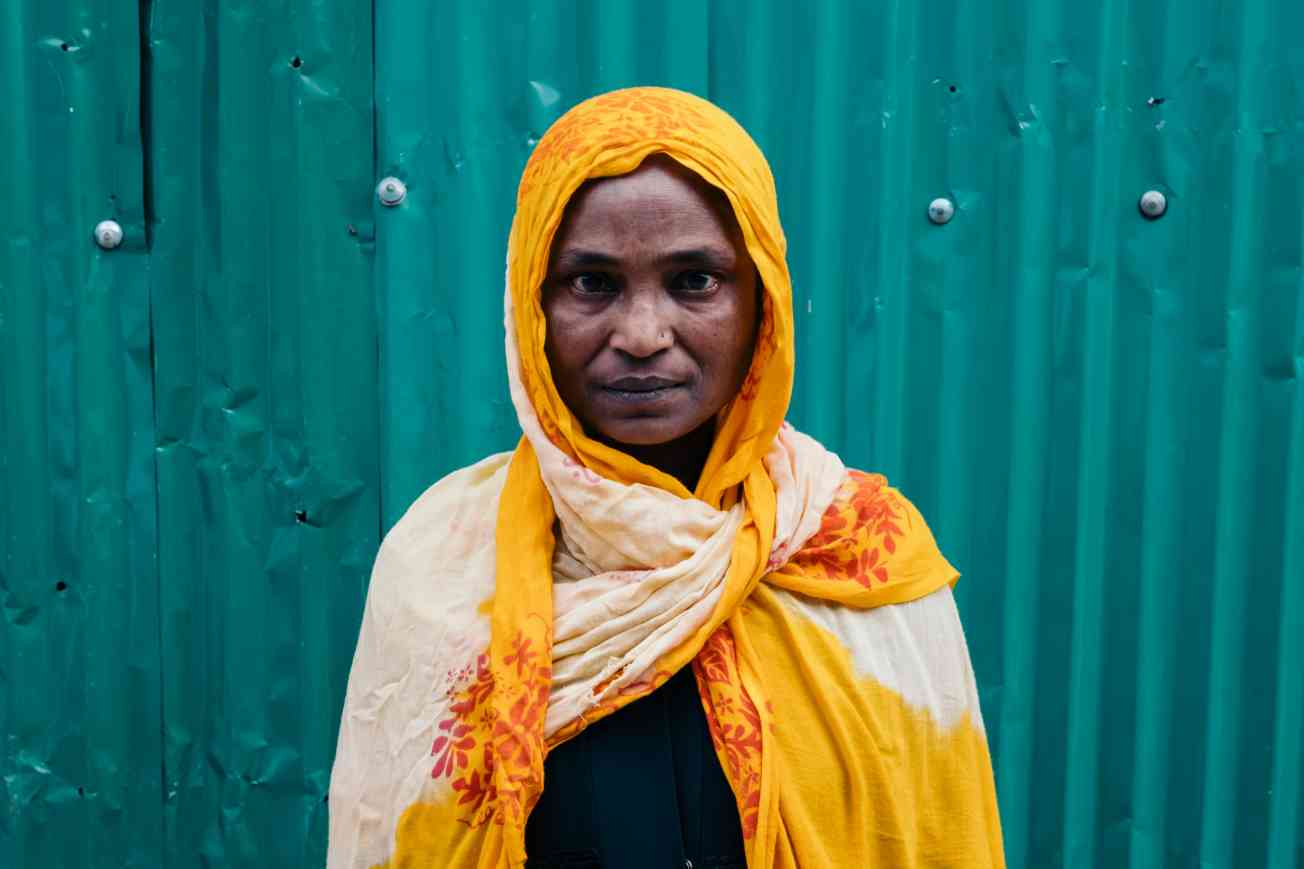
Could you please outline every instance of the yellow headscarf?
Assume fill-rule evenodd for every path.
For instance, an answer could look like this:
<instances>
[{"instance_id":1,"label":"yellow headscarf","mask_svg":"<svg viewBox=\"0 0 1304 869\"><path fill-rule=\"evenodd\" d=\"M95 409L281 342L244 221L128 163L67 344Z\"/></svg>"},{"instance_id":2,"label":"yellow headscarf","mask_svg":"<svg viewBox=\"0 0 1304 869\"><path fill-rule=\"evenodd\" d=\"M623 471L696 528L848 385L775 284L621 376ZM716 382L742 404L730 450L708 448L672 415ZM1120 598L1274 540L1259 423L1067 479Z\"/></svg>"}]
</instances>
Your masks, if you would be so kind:
<instances>
[{"instance_id":1,"label":"yellow headscarf","mask_svg":"<svg viewBox=\"0 0 1304 869\"><path fill-rule=\"evenodd\" d=\"M525 391L544 427L568 453L602 476L627 483L642 483L689 497L678 480L585 436L552 382L544 349L545 323L539 297L552 241L570 197L586 180L625 174L638 167L649 154L665 153L726 193L765 288L762 322L752 367L742 390L743 398L726 411L695 495L712 506L757 469L786 415L793 379L793 320L790 281L774 183L766 160L750 137L730 116L708 102L682 92L658 88L637 88L607 93L579 104L555 123L539 141L523 173L509 243L510 296L515 313L514 329L520 352Z\"/></svg>"},{"instance_id":2,"label":"yellow headscarf","mask_svg":"<svg viewBox=\"0 0 1304 869\"><path fill-rule=\"evenodd\" d=\"M378 559L350 685L332 782L331 866L523 866L525 822L542 789L547 750L603 716L649 693L691 661L720 761L738 800L750 866L1000 865L1000 840L989 761L969 665L948 589L956 577L914 507L877 476L846 471L835 456L784 423L794 368L791 292L773 179L763 155L734 119L708 102L675 90L639 88L600 95L570 110L541 139L523 172L509 244L506 330L509 376L524 436L511 456L493 457L434 486L389 535ZM548 367L540 294L553 238L570 197L586 180L629 173L652 153L666 154L726 193L765 290L753 363L738 396L720 413L714 445L694 493L666 474L587 437L557 392ZM420 660L422 633L436 637L433 669Z\"/></svg>"}]
</instances>

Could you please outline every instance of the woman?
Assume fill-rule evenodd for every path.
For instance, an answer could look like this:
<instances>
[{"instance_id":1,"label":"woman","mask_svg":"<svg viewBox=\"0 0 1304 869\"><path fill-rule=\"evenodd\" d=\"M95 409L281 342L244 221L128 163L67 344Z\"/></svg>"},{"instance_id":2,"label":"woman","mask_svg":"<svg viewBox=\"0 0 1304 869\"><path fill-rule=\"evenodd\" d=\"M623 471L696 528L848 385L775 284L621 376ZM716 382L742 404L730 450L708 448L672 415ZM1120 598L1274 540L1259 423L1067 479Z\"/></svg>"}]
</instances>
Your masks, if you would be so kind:
<instances>
[{"instance_id":1,"label":"woman","mask_svg":"<svg viewBox=\"0 0 1304 869\"><path fill-rule=\"evenodd\" d=\"M991 769L970 664L950 590L958 575L939 553L921 515L880 477L846 470L836 456L783 422L794 374L791 292L773 182L765 159L744 131L718 107L679 91L641 88L603 94L570 110L541 139L523 173L509 244L506 313L508 372L523 437L516 450L455 472L422 495L386 538L377 559L348 692L331 786L330 867L517 867L530 866L982 867L1003 865Z\"/></svg>"}]
</instances>

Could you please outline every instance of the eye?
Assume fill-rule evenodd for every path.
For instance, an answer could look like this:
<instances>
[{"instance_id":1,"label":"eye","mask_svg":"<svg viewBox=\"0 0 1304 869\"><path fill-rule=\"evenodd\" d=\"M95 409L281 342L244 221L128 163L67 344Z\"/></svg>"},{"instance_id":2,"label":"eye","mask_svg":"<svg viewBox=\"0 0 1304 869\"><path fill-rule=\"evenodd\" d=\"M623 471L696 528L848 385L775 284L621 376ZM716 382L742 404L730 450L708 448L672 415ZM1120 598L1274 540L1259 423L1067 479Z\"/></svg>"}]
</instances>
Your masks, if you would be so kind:
<instances>
[{"instance_id":1,"label":"eye","mask_svg":"<svg viewBox=\"0 0 1304 869\"><path fill-rule=\"evenodd\" d=\"M598 273L580 273L571 277L569 281L571 288L579 295L585 296L602 295L614 292L614 284L608 276Z\"/></svg>"},{"instance_id":2,"label":"eye","mask_svg":"<svg viewBox=\"0 0 1304 869\"><path fill-rule=\"evenodd\" d=\"M677 274L674 283L674 288L686 293L706 295L713 292L720 286L720 279L712 273L700 271L690 271Z\"/></svg>"}]
</instances>

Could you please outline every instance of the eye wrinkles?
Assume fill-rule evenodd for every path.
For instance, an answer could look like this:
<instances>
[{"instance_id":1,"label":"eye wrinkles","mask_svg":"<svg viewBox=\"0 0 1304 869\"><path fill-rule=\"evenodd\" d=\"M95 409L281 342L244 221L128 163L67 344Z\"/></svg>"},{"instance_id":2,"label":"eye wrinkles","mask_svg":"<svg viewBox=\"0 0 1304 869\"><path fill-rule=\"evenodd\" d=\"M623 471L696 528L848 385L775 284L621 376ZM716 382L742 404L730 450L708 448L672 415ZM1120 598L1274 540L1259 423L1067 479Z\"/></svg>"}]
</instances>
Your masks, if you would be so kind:
<instances>
[{"instance_id":1,"label":"eye wrinkles","mask_svg":"<svg viewBox=\"0 0 1304 869\"><path fill-rule=\"evenodd\" d=\"M665 289L681 296L703 300L712 296L725 284L734 281L733 270L736 258L734 252L708 244L701 246L670 250L652 260L651 266L663 272L660 283ZM557 253L552 263L552 275L548 283L554 288L566 289L574 296L587 301L613 298L630 284L626 265L619 256L601 250L569 247ZM643 267L636 259L633 267Z\"/></svg>"},{"instance_id":2,"label":"eye wrinkles","mask_svg":"<svg viewBox=\"0 0 1304 869\"><path fill-rule=\"evenodd\" d=\"M557 284L571 290L575 296L586 299L615 297L627 284L622 275L615 273L585 271L559 277ZM688 297L704 298L714 295L722 285L732 279L730 275L698 270L689 270L670 274L664 278L664 289Z\"/></svg>"}]
</instances>

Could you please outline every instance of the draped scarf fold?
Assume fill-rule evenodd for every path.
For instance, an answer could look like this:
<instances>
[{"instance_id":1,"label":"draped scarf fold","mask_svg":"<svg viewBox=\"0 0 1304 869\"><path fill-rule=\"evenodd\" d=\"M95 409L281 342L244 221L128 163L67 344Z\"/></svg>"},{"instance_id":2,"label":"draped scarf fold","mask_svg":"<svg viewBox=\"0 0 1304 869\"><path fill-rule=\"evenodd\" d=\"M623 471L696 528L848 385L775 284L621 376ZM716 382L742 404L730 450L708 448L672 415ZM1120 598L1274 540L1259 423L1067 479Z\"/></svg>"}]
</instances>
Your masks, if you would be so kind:
<instances>
[{"instance_id":1,"label":"draped scarf fold","mask_svg":"<svg viewBox=\"0 0 1304 869\"><path fill-rule=\"evenodd\" d=\"M525 824L543 788L546 752L593 722L650 693L684 665L694 669L713 742L738 803L750 867L895 865L999 866L1000 838L987 751L968 658L948 590L958 575L938 552L922 516L880 477L846 470L837 456L785 423L794 367L791 291L774 185L766 160L742 128L720 109L687 93L639 87L598 96L568 111L541 139L523 171L509 243L504 327L511 394L523 434L516 450L462 470L429 489L388 536L378 556L345 706L331 793L330 867L523 866ZM726 193L761 279L764 300L753 361L738 396L718 416L714 443L696 490L587 436L556 390L548 369L540 294L553 237L569 199L585 180L628 173L653 152L668 155ZM829 792L829 775L847 779L845 792ZM847 829L820 829L842 818Z\"/></svg>"}]
</instances>

